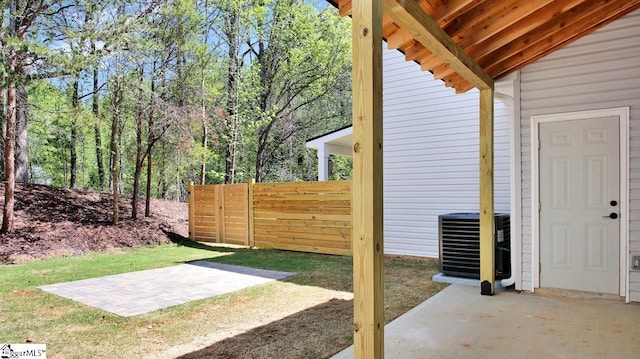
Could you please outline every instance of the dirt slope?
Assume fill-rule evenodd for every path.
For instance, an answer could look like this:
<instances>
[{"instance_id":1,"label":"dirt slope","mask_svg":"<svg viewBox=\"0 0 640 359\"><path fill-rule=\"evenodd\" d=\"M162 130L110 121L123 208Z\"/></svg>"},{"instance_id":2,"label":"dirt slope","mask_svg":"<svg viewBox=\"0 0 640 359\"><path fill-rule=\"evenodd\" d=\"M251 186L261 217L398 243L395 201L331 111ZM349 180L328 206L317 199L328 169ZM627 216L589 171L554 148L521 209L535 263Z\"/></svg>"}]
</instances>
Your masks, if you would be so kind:
<instances>
[{"instance_id":1,"label":"dirt slope","mask_svg":"<svg viewBox=\"0 0 640 359\"><path fill-rule=\"evenodd\" d=\"M0 236L0 263L24 262L31 259L70 255L121 247L133 247L146 244L164 243L176 238L188 235L187 204L177 202L153 200L151 218L144 218L144 200L140 199L138 220L134 221L130 220L131 212L130 198L122 198L120 202L120 223L117 227L110 224L111 198L109 194L103 193L78 191L39 185L20 185L16 186L15 223L15 233ZM4 183L0 183L0 209L4 203Z\"/></svg>"}]
</instances>

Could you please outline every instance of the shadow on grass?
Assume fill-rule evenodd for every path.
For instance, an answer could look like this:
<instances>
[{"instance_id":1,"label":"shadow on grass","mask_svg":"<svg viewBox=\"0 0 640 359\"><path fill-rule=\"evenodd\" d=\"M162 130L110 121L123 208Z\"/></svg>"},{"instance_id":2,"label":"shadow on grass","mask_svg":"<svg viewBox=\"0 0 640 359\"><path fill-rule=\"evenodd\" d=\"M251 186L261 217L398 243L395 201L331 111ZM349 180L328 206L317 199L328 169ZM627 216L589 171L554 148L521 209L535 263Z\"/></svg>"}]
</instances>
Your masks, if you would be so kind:
<instances>
[{"instance_id":1,"label":"shadow on grass","mask_svg":"<svg viewBox=\"0 0 640 359\"><path fill-rule=\"evenodd\" d=\"M297 273L293 276L282 280L298 285L318 287L336 291L352 292L353 283L352 266L352 258L348 257L275 250L271 249L244 249L228 248L220 247L223 255L199 259L206 261L275 271Z\"/></svg>"},{"instance_id":2,"label":"shadow on grass","mask_svg":"<svg viewBox=\"0 0 640 359\"><path fill-rule=\"evenodd\" d=\"M207 245L199 242L193 241L188 238L174 232L163 230L162 229L163 233L168 237L171 242L180 246L183 246L191 248L219 252L229 252L246 251L250 251L250 249L244 248L234 248L221 246Z\"/></svg>"},{"instance_id":3,"label":"shadow on grass","mask_svg":"<svg viewBox=\"0 0 640 359\"><path fill-rule=\"evenodd\" d=\"M204 348L178 357L182 359L213 358L328 358L352 344L352 324L353 300L331 299L330 301L311 307L281 319L253 329L241 334L223 340Z\"/></svg>"}]
</instances>

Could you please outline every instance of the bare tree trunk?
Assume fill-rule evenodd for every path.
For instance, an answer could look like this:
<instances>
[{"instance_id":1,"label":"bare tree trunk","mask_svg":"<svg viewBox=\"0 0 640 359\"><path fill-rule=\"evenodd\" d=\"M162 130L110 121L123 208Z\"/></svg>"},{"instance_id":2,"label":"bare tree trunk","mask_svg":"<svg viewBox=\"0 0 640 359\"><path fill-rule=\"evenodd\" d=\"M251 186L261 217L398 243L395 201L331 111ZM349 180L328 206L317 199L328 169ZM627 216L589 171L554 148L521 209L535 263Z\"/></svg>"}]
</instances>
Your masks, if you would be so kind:
<instances>
[{"instance_id":1,"label":"bare tree trunk","mask_svg":"<svg viewBox=\"0 0 640 359\"><path fill-rule=\"evenodd\" d=\"M202 145L205 152L207 150L208 142L208 131L207 122L206 105L205 88L205 84L204 73L202 77L201 88L202 95L201 104L201 117L203 134L202 141ZM200 178L199 185L205 185L206 169L206 161L207 160L203 159L200 170Z\"/></svg>"},{"instance_id":2,"label":"bare tree trunk","mask_svg":"<svg viewBox=\"0 0 640 359\"><path fill-rule=\"evenodd\" d=\"M98 79L98 68L96 65L93 70L93 84L92 107L92 111L95 118L94 129L96 156L96 161L98 169L98 175L100 190L104 190L105 186L105 175L103 159L101 133L99 123L99 96L98 92L99 88ZM95 56L96 51L95 48L95 43L92 43L92 51Z\"/></svg>"},{"instance_id":3,"label":"bare tree trunk","mask_svg":"<svg viewBox=\"0 0 640 359\"><path fill-rule=\"evenodd\" d=\"M2 138L6 138L7 134L7 90L7 88L0 89L0 102L2 102L2 110L0 113L0 119L2 126ZM4 178L4 172L5 174L4 168L5 164L4 161L0 161L1 165L0 170L1 177ZM2 147L2 158L4 158L4 144ZM2 44L0 44L0 49L2 49Z\"/></svg>"},{"instance_id":4,"label":"bare tree trunk","mask_svg":"<svg viewBox=\"0 0 640 359\"><path fill-rule=\"evenodd\" d=\"M239 31L239 14L237 9L231 5L228 10L228 27L225 34L228 45L228 54L229 62L228 66L227 87L228 94L226 106L227 140L225 158L225 183L234 183L235 179L236 151L237 141L236 131L237 123L237 117L236 110L238 102L237 92L239 67L238 55Z\"/></svg>"},{"instance_id":5,"label":"bare tree trunk","mask_svg":"<svg viewBox=\"0 0 640 359\"><path fill-rule=\"evenodd\" d=\"M164 199L168 199L168 186L169 186L167 177L166 162L166 142L162 140L162 150L160 174L159 184L160 192L160 198Z\"/></svg>"},{"instance_id":6,"label":"bare tree trunk","mask_svg":"<svg viewBox=\"0 0 640 359\"><path fill-rule=\"evenodd\" d=\"M229 166L229 173L230 177L228 183L235 183L235 177L237 156L238 146L238 140L239 124L235 115L230 119L230 144L227 148L227 162Z\"/></svg>"},{"instance_id":7,"label":"bare tree trunk","mask_svg":"<svg viewBox=\"0 0 640 359\"><path fill-rule=\"evenodd\" d=\"M0 111L0 116L1 132L3 140L6 136L6 131L7 109L6 103L7 95L7 89L3 87L0 91L0 100L2 107ZM0 160L0 177L4 178L5 174L5 162ZM4 158L4 144L1 148L2 158ZM0 50L2 49L2 45L0 42Z\"/></svg>"},{"instance_id":8,"label":"bare tree trunk","mask_svg":"<svg viewBox=\"0 0 640 359\"><path fill-rule=\"evenodd\" d=\"M0 89L0 124L2 127L2 138L4 139L7 135L7 129L6 125L7 121L7 88L3 86ZM4 161L0 161L2 164L0 167L1 176L4 177L4 165L5 165ZM0 41L0 53L4 53L3 41ZM4 158L4 144L2 147L2 158ZM5 37L0 33L0 39L3 39Z\"/></svg>"},{"instance_id":9,"label":"bare tree trunk","mask_svg":"<svg viewBox=\"0 0 640 359\"><path fill-rule=\"evenodd\" d=\"M143 112L142 103L143 89L144 71L141 67L139 75L139 98L138 109L136 117L136 154L133 189L133 193L131 205L132 205L132 219L137 220L137 207L139 192L139 187L140 177L144 161L142 143L142 122Z\"/></svg>"},{"instance_id":10,"label":"bare tree trunk","mask_svg":"<svg viewBox=\"0 0 640 359\"><path fill-rule=\"evenodd\" d=\"M202 132L202 141L203 151L206 153L208 145L208 134L206 106L206 85L204 73L206 65L203 62L202 66L201 93L201 117L203 134ZM204 3L204 11L207 21L203 35L203 44L207 49L209 36L209 25L208 21L209 17L209 2L205 0ZM199 184L204 186L206 179L206 156L204 156L201 163Z\"/></svg>"},{"instance_id":11,"label":"bare tree trunk","mask_svg":"<svg viewBox=\"0 0 640 359\"><path fill-rule=\"evenodd\" d=\"M154 126L155 114L153 102L156 90L156 85L155 78L152 74L151 85L151 91L149 101L150 108L147 119L148 121L147 125L148 129L147 138L147 149L146 153L147 159L147 168L145 208L145 217L150 217L151 206L152 178L152 148L156 141L153 130ZM154 73L155 75L155 63L154 65Z\"/></svg>"},{"instance_id":12,"label":"bare tree trunk","mask_svg":"<svg viewBox=\"0 0 640 359\"><path fill-rule=\"evenodd\" d=\"M28 148L27 129L28 113L27 109L28 103L27 87L21 83L16 86L16 137L15 152L16 156L15 161L16 182L28 183L29 179L28 166Z\"/></svg>"},{"instance_id":13,"label":"bare tree trunk","mask_svg":"<svg viewBox=\"0 0 640 359\"><path fill-rule=\"evenodd\" d=\"M72 101L72 107L74 111L73 116L71 120L70 127L70 181L69 188L74 189L76 188L77 174L77 155L76 151L77 133L77 126L76 121L79 114L79 76L80 75L76 74L74 80L73 86Z\"/></svg>"},{"instance_id":14,"label":"bare tree trunk","mask_svg":"<svg viewBox=\"0 0 640 359\"><path fill-rule=\"evenodd\" d=\"M7 118L5 130L4 142L5 154L4 152L5 172L5 197L3 213L3 221L0 233L9 233L13 232L14 226L14 206L15 202L14 193L15 188L14 155L15 128L16 116L16 82L17 54L15 49L11 49L6 59L8 65L7 102ZM16 0L10 1L10 22L9 29L12 36L17 35L16 10Z\"/></svg>"},{"instance_id":15,"label":"bare tree trunk","mask_svg":"<svg viewBox=\"0 0 640 359\"><path fill-rule=\"evenodd\" d=\"M141 132L142 130L139 117L136 120L136 158L134 174L133 192L131 204L132 206L132 214L131 218L136 221L137 215L138 210L137 206L138 202L140 177L144 160L142 154L142 136ZM138 115L141 116L141 114Z\"/></svg>"},{"instance_id":16,"label":"bare tree trunk","mask_svg":"<svg viewBox=\"0 0 640 359\"><path fill-rule=\"evenodd\" d=\"M16 86L15 81L12 77L9 81L7 91L7 111L6 134L4 141L5 155L4 159L5 163L5 197L3 215L3 221L0 233L9 233L13 232L14 212L14 204L15 200L14 195L15 183L14 160L14 142L16 114ZM11 67L15 67L15 53L13 50L14 58L9 60L11 72Z\"/></svg>"},{"instance_id":17,"label":"bare tree trunk","mask_svg":"<svg viewBox=\"0 0 640 359\"><path fill-rule=\"evenodd\" d=\"M112 103L113 109L113 116L111 126L110 161L110 168L112 192L112 225L118 225L119 207L119 180L118 161L119 157L118 150L118 134L120 115L120 108L121 84L117 84L114 90Z\"/></svg>"},{"instance_id":18,"label":"bare tree trunk","mask_svg":"<svg viewBox=\"0 0 640 359\"><path fill-rule=\"evenodd\" d=\"M148 153L147 160L147 167L146 190L145 213L145 217L150 217L151 198L152 176L152 158L151 153Z\"/></svg>"}]
</instances>

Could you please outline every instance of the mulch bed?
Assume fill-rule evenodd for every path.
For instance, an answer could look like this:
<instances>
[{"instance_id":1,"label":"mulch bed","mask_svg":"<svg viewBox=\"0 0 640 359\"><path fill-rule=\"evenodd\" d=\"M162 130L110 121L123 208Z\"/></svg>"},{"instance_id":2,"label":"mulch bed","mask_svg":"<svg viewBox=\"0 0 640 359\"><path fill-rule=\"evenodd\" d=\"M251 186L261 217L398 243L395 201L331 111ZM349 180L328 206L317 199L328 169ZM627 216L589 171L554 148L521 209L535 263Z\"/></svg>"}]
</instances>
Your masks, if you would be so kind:
<instances>
[{"instance_id":1,"label":"mulch bed","mask_svg":"<svg viewBox=\"0 0 640 359\"><path fill-rule=\"evenodd\" d=\"M165 243L182 239L188 235L187 203L152 200L150 217L144 218L144 199L138 201L138 220L131 220L131 198L121 198L119 205L119 223L116 227L110 223L112 198L110 194L104 193L71 190L41 185L25 184L17 184L16 193L14 232L10 234L0 235L0 263L16 263L36 259L79 254L92 251L103 251L111 248L134 247L142 245ZM4 183L0 187L0 203L4 205Z\"/></svg>"}]
</instances>

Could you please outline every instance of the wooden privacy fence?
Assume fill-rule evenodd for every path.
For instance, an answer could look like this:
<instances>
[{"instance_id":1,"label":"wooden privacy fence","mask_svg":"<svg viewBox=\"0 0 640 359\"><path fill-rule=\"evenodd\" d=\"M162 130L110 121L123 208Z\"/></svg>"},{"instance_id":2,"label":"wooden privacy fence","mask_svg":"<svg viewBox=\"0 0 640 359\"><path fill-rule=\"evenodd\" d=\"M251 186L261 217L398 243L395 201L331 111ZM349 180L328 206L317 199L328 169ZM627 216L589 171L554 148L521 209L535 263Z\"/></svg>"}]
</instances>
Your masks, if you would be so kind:
<instances>
[{"instance_id":1,"label":"wooden privacy fence","mask_svg":"<svg viewBox=\"0 0 640 359\"><path fill-rule=\"evenodd\" d=\"M189 231L190 239L198 241L248 245L249 230L247 226L248 220L249 188L248 184L216 185L194 185L190 182L189 191Z\"/></svg>"},{"instance_id":2,"label":"wooden privacy fence","mask_svg":"<svg viewBox=\"0 0 640 359\"><path fill-rule=\"evenodd\" d=\"M190 185L189 200L189 231L191 240L201 241L238 244L258 247L342 255L351 255L351 181L303 182L281 183L255 183L251 181L247 184L225 185Z\"/></svg>"}]
</instances>

